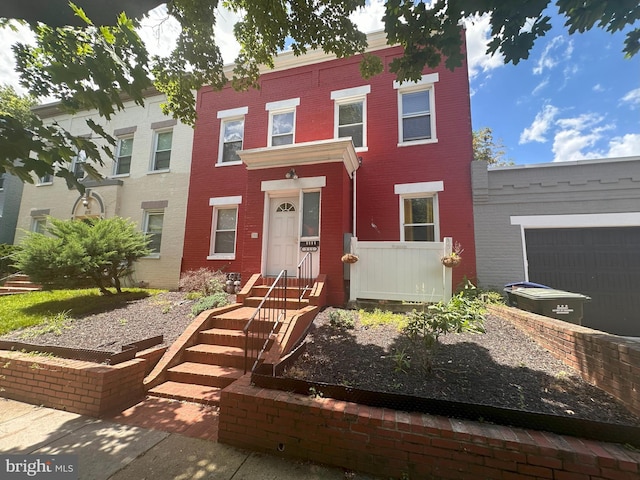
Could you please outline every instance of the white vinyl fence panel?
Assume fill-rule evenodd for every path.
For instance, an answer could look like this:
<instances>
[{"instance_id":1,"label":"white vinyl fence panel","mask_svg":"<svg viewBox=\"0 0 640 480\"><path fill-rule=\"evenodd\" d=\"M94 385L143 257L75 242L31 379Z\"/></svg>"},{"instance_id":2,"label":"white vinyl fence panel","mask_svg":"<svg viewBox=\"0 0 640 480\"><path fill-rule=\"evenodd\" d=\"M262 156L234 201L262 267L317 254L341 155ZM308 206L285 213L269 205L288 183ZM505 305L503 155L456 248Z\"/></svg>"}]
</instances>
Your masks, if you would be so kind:
<instances>
[{"instance_id":1,"label":"white vinyl fence panel","mask_svg":"<svg viewBox=\"0 0 640 480\"><path fill-rule=\"evenodd\" d=\"M350 266L350 300L365 299L403 301L414 302L429 302L448 301L452 295L451 269L442 266L441 258L447 250L451 252L451 239L447 238L442 242L362 242L353 237L351 244L351 252L359 257L358 261Z\"/></svg>"}]
</instances>

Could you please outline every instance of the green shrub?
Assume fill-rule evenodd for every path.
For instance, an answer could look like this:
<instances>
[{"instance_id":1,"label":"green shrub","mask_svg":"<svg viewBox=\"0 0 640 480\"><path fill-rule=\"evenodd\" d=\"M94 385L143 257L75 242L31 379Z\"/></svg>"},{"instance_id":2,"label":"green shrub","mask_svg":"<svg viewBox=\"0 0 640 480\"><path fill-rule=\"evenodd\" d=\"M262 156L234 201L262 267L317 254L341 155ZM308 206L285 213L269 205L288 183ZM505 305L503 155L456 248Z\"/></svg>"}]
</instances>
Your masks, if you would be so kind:
<instances>
[{"instance_id":1,"label":"green shrub","mask_svg":"<svg viewBox=\"0 0 640 480\"><path fill-rule=\"evenodd\" d=\"M215 294L201 298L196 304L194 304L191 311L194 316L196 316L206 310L224 306L229 304L229 302L227 294L223 292L217 292Z\"/></svg>"},{"instance_id":2,"label":"green shrub","mask_svg":"<svg viewBox=\"0 0 640 480\"><path fill-rule=\"evenodd\" d=\"M4 244L0 244L0 278L3 278L18 271L13 265L14 261L11 257L14 253L18 251L19 246L15 245Z\"/></svg>"},{"instance_id":3,"label":"green shrub","mask_svg":"<svg viewBox=\"0 0 640 480\"><path fill-rule=\"evenodd\" d=\"M342 329L353 329L355 326L355 312L346 310L332 310L329 314L329 322L332 327Z\"/></svg>"}]
</instances>

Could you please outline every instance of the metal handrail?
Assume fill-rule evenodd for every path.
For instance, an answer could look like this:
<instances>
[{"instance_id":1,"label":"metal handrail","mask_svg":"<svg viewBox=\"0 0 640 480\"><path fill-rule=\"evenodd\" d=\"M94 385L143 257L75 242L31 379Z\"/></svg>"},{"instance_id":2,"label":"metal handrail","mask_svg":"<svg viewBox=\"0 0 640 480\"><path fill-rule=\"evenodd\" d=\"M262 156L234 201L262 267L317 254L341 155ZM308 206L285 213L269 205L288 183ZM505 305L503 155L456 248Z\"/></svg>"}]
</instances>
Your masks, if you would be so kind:
<instances>
[{"instance_id":1,"label":"metal handrail","mask_svg":"<svg viewBox=\"0 0 640 480\"><path fill-rule=\"evenodd\" d=\"M287 289L287 270L282 270L243 329L245 337L244 362L244 373L247 373L249 358L253 358L252 353L256 353L254 362L251 371L253 372L260 362L261 358L267 347L270 340L281 322L286 315ZM254 346L253 340L257 338L257 346Z\"/></svg>"},{"instance_id":2,"label":"metal handrail","mask_svg":"<svg viewBox=\"0 0 640 480\"><path fill-rule=\"evenodd\" d=\"M312 253L308 252L303 258L298 265L298 299L302 300L306 292L312 288L313 282L312 267L313 269L312 260Z\"/></svg>"}]
</instances>

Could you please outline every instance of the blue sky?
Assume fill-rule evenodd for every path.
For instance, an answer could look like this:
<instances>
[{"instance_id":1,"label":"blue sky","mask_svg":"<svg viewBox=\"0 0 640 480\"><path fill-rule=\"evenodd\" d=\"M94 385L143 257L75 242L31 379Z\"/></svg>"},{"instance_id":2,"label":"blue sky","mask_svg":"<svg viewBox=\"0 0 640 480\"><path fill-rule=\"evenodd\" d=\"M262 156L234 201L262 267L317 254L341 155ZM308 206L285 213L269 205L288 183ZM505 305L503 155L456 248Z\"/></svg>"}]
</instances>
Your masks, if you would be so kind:
<instances>
[{"instance_id":1,"label":"blue sky","mask_svg":"<svg viewBox=\"0 0 640 480\"><path fill-rule=\"evenodd\" d=\"M473 129L491 127L495 138L503 143L508 158L519 164L626 156L640 156L640 54L631 59L625 59L622 53L624 33L610 34L598 28L586 33L569 35L561 18L553 17L553 29L537 41L528 58L517 65L504 65L499 56L488 57L485 52L488 39L488 20L485 16L467 24L467 36ZM158 7L144 23L141 35L152 53L166 53L179 31L174 23L166 21L162 7ZM19 89L9 46L17 40L28 41L29 35L23 31L16 34L6 30L0 30L0 83L10 83ZM238 49L233 38L232 27L237 17L229 12L222 12L217 31L219 45L226 62L232 62ZM354 14L353 18L362 30L367 32L382 29L383 0L370 0L366 8Z\"/></svg>"}]
</instances>

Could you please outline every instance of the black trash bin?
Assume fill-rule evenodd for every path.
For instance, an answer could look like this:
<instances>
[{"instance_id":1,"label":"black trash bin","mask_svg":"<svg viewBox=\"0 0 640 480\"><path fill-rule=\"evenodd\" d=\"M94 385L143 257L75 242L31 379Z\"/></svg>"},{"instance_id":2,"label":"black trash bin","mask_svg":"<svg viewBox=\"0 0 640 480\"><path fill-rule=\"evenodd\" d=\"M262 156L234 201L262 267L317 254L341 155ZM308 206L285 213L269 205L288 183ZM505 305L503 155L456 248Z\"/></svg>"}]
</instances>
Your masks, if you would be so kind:
<instances>
[{"instance_id":1,"label":"black trash bin","mask_svg":"<svg viewBox=\"0 0 640 480\"><path fill-rule=\"evenodd\" d=\"M583 305L592 299L586 295L547 288L515 288L510 290L509 295L513 296L516 307L530 312L580 325L583 317Z\"/></svg>"}]
</instances>

